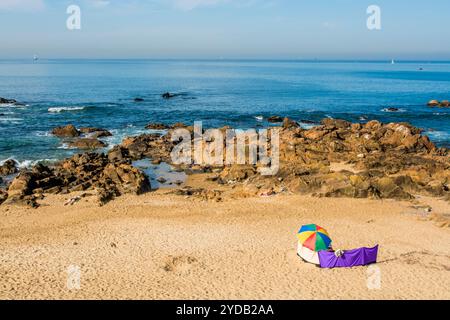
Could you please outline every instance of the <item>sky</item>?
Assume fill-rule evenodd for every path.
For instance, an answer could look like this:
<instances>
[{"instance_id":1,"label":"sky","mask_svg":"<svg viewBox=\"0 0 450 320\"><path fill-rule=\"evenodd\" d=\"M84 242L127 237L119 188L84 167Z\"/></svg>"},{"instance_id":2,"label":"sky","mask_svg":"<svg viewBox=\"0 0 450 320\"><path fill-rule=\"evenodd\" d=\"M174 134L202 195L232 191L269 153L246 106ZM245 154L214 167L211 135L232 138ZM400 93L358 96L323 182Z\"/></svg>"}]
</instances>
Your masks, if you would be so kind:
<instances>
[{"instance_id":1,"label":"sky","mask_svg":"<svg viewBox=\"0 0 450 320\"><path fill-rule=\"evenodd\" d=\"M450 60L450 1L444 0L284 0L0 0L0 58L28 58L36 54L43 58L96 58L241 59L405 59ZM81 10L81 30L69 30L65 24L70 15L66 13L68 5L78 5ZM381 8L381 30L368 30L366 22L369 16L367 9L372 4Z\"/></svg>"}]
</instances>

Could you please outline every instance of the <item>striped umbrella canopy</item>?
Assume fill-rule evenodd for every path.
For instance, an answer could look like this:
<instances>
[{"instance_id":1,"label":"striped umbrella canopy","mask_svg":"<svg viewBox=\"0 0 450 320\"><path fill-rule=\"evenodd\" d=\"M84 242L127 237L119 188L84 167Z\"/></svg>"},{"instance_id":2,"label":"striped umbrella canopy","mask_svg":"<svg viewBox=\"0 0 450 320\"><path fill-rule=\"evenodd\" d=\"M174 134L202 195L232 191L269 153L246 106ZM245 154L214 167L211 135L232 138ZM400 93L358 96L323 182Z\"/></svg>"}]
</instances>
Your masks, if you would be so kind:
<instances>
[{"instance_id":1,"label":"striped umbrella canopy","mask_svg":"<svg viewBox=\"0 0 450 320\"><path fill-rule=\"evenodd\" d=\"M297 235L300 243L305 247L316 252L323 250L327 250L330 247L332 240L331 240L327 231L321 227L315 224L308 224L310 225L305 225L301 227Z\"/></svg>"}]
</instances>

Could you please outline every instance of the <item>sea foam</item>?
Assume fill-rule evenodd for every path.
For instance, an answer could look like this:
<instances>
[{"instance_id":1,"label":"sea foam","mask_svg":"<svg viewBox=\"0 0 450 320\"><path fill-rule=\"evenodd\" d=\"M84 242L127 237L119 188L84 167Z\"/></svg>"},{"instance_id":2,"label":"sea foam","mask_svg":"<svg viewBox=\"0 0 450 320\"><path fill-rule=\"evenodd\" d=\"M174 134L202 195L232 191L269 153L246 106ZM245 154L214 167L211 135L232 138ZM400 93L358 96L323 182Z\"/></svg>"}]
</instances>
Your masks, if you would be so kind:
<instances>
[{"instance_id":1,"label":"sea foam","mask_svg":"<svg viewBox=\"0 0 450 320\"><path fill-rule=\"evenodd\" d=\"M48 109L48 112L53 113L69 112L72 111L80 111L85 109L84 105L79 107L52 107Z\"/></svg>"}]
</instances>

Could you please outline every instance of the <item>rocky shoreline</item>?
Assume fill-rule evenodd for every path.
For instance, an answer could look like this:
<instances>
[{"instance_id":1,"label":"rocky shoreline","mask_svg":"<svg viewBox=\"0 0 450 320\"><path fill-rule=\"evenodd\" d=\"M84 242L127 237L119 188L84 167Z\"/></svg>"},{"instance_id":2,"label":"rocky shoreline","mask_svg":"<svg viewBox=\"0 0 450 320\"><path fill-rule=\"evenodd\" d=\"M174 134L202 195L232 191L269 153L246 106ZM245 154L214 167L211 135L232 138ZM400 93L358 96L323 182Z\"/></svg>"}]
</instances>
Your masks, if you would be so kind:
<instances>
[{"instance_id":1,"label":"rocky shoreline","mask_svg":"<svg viewBox=\"0 0 450 320\"><path fill-rule=\"evenodd\" d=\"M208 173L208 178L222 188L232 191L234 196L240 197L257 196L269 196L281 193L291 193L310 194L321 197L412 199L417 195L426 195L450 199L450 155L448 149L436 147L427 136L421 135L421 130L406 123L396 123L384 124L374 120L366 123L351 123L343 120L325 119L319 125L308 130L300 128L294 120L277 117L275 122L280 122L280 169L275 176L261 176L254 165L207 166L185 165L176 167L190 174ZM132 166L132 161L147 158L151 159L153 163L166 162L171 164L170 153L176 144L170 140L173 129L184 128L193 133L193 128L180 123L171 126L160 124L148 124L147 129L167 130L167 134L145 134L135 137L125 138L122 143L105 153L90 152L79 154L49 166L39 164L30 169L22 169L4 190L0 189L0 205L23 204L36 208L45 194L67 194L80 191L95 192L100 206L123 194L141 194L151 190L149 178L140 170ZM81 148L94 149L105 146L97 138L111 134L107 130L96 128L75 129L72 125L53 129L53 134L64 139L69 139ZM174 190L175 194L219 201L224 198L220 191L185 186ZM7 161L0 168L0 177L19 172L13 161ZM334 168L335 164L341 164L342 168Z\"/></svg>"}]
</instances>

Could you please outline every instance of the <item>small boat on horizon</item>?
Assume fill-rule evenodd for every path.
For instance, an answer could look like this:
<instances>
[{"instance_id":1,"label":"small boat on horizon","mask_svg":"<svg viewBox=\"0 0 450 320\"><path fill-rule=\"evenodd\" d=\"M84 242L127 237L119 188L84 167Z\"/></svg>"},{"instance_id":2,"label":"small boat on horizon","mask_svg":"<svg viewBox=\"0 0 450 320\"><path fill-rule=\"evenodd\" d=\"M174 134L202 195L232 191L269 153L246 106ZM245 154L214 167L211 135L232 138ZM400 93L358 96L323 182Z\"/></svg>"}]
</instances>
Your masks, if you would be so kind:
<instances>
[{"instance_id":1,"label":"small boat on horizon","mask_svg":"<svg viewBox=\"0 0 450 320\"><path fill-rule=\"evenodd\" d=\"M33 61L38 61L39 59L38 55L35 54L33 57Z\"/></svg>"},{"instance_id":2,"label":"small boat on horizon","mask_svg":"<svg viewBox=\"0 0 450 320\"><path fill-rule=\"evenodd\" d=\"M391 61L392 66L393 65L395 64L395 60L393 58Z\"/></svg>"}]
</instances>

